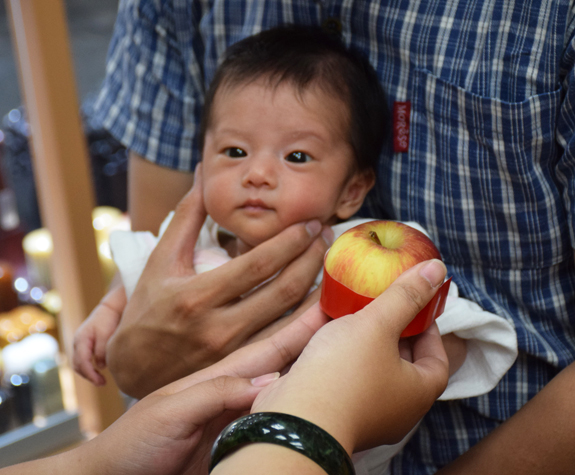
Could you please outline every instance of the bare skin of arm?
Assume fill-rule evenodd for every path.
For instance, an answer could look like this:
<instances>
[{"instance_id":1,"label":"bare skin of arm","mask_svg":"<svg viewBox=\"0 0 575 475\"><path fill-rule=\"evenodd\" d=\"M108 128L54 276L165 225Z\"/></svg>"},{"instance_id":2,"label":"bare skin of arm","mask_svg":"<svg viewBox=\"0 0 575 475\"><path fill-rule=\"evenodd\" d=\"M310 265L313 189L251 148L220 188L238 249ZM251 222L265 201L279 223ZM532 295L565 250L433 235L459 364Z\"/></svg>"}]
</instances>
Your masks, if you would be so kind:
<instances>
[{"instance_id":1,"label":"bare skin of arm","mask_svg":"<svg viewBox=\"0 0 575 475\"><path fill-rule=\"evenodd\" d=\"M130 151L129 160L128 197L129 212L133 231L150 231L157 235L161 224L170 211L174 210L181 199L190 189L193 183L193 174L158 166Z\"/></svg>"},{"instance_id":2,"label":"bare skin of arm","mask_svg":"<svg viewBox=\"0 0 575 475\"><path fill-rule=\"evenodd\" d=\"M471 475L488 473L492 475L518 473L525 475L537 475L545 473L556 475L573 474L575 463L575 401L573 397L575 390L575 362L560 373L539 393L518 412L467 452L448 466L439 471L438 475L451 475L460 474Z\"/></svg>"}]
</instances>

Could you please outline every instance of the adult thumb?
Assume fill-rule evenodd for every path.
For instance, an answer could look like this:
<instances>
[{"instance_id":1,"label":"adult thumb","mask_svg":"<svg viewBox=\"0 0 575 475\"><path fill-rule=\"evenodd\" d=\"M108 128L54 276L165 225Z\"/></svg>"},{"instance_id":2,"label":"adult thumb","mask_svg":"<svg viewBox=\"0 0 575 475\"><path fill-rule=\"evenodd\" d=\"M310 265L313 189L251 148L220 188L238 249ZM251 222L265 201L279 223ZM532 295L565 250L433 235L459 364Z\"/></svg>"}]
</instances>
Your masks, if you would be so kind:
<instances>
[{"instance_id":1,"label":"adult thumb","mask_svg":"<svg viewBox=\"0 0 575 475\"><path fill-rule=\"evenodd\" d=\"M181 200L177 205L174 214L157 247L165 249L167 255L171 256L187 268L193 269L193 262L194 248L207 215L203 201L203 193L201 164L197 165L194 175L194 183L191 189ZM166 256L162 256L160 260L164 260Z\"/></svg>"},{"instance_id":2,"label":"adult thumb","mask_svg":"<svg viewBox=\"0 0 575 475\"><path fill-rule=\"evenodd\" d=\"M398 337L411 321L425 306L433 297L446 276L446 268L442 261L435 259L422 262L405 271L378 297L363 309L360 313L371 319L377 319L385 331L394 336Z\"/></svg>"}]
</instances>

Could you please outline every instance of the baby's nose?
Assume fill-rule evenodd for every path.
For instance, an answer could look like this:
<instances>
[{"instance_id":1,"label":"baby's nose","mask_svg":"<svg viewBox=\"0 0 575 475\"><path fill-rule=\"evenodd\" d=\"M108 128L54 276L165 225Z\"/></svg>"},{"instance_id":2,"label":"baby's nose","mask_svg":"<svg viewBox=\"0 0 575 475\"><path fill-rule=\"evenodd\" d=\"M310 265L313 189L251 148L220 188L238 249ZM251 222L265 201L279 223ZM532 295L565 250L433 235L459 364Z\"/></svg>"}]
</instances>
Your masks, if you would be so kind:
<instances>
[{"instance_id":1,"label":"baby's nose","mask_svg":"<svg viewBox=\"0 0 575 475\"><path fill-rule=\"evenodd\" d=\"M277 185L277 159L274 157L252 157L250 160L246 161L246 170L244 174L243 181L244 186L268 187L272 188Z\"/></svg>"}]
</instances>

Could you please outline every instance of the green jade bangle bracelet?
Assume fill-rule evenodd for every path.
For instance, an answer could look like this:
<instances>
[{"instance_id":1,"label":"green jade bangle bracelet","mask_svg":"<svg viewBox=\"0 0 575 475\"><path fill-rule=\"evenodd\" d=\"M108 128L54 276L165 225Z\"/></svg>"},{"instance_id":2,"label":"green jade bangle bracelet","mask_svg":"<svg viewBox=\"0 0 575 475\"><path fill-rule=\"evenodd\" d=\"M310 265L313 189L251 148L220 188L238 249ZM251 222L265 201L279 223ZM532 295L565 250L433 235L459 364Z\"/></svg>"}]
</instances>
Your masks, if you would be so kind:
<instances>
[{"instance_id":1,"label":"green jade bangle bracelet","mask_svg":"<svg viewBox=\"0 0 575 475\"><path fill-rule=\"evenodd\" d=\"M243 446L253 443L270 443L286 447L296 451L309 458L320 466L330 475L355 475L355 471L350 457L337 440L324 430L308 421L288 414L269 412L262 412L248 415L236 420L225 428L217 438L212 449L211 460L209 472L227 455Z\"/></svg>"}]
</instances>

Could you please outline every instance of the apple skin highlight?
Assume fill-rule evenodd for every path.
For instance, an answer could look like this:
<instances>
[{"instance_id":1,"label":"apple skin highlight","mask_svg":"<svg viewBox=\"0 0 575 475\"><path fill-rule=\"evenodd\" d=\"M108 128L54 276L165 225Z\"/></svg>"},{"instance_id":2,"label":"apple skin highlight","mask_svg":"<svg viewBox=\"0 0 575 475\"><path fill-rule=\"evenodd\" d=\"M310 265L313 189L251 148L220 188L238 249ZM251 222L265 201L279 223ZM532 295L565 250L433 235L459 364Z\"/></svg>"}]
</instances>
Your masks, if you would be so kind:
<instances>
[{"instance_id":1,"label":"apple skin highlight","mask_svg":"<svg viewBox=\"0 0 575 475\"><path fill-rule=\"evenodd\" d=\"M396 278L406 270L420 262L435 258L441 260L441 255L431 240L423 233L405 224L393 221L371 221L357 226L345 232L333 243L324 260L324 273L320 306L325 313L333 319L358 311L386 290ZM424 332L443 311L450 282L450 278L439 289L435 296L423 310L419 313L402 334L402 338Z\"/></svg>"},{"instance_id":2,"label":"apple skin highlight","mask_svg":"<svg viewBox=\"0 0 575 475\"><path fill-rule=\"evenodd\" d=\"M441 255L431 240L421 232L407 225L392 221L374 221L359 225L343 233L333 244L329 251L325 260L325 269L332 277L344 285L365 296L374 298L381 294L402 273L409 268L420 262L434 258L441 259ZM375 241L371 233L375 233L380 243Z\"/></svg>"}]
</instances>

